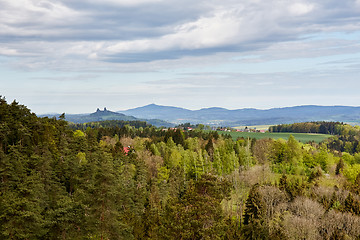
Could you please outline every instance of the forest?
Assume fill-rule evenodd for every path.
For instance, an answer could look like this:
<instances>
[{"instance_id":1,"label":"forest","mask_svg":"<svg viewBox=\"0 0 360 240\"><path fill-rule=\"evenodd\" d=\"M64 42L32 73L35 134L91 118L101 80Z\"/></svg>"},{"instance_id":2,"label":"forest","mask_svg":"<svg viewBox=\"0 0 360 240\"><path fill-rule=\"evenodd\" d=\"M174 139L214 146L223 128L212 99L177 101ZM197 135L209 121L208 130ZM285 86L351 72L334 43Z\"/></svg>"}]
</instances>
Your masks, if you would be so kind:
<instances>
[{"instance_id":1,"label":"forest","mask_svg":"<svg viewBox=\"0 0 360 240\"><path fill-rule=\"evenodd\" d=\"M349 125L343 123L337 122L327 122L323 121L321 122L303 122L291 124L282 124L274 126L269 127L269 131L272 132L282 132L305 133L318 133L323 134L340 135L349 134L349 130L350 131L354 131L356 132L360 131L360 128L352 127ZM356 133L350 133L350 134L354 135Z\"/></svg>"},{"instance_id":2,"label":"forest","mask_svg":"<svg viewBox=\"0 0 360 240\"><path fill-rule=\"evenodd\" d=\"M185 131L179 128L169 129L157 128L143 122L110 121L81 124L72 124L65 121L63 115L58 118L39 118L25 106L14 101L10 103L0 96L0 239L191 239L360 239L360 128L340 123L312 123L330 127L333 137L321 143L301 143L291 136L288 140L259 139L233 139L208 130Z\"/></svg>"}]
</instances>

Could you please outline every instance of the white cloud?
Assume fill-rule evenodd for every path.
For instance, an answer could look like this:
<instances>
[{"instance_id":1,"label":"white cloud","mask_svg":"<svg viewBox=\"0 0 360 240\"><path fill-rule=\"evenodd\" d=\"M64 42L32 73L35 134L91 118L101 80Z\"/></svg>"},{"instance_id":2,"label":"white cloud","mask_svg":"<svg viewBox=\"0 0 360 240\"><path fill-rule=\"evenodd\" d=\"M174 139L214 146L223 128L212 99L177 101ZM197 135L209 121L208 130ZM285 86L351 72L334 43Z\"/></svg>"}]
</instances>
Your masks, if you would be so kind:
<instances>
[{"instance_id":1,"label":"white cloud","mask_svg":"<svg viewBox=\"0 0 360 240\"><path fill-rule=\"evenodd\" d=\"M38 1L34 0L24 0L8 1L10 0L3 2L3 7L0 11L0 22L4 24L4 23L9 25L14 24L15 26L20 24L39 25L55 25L59 24L62 25L69 24L70 21L77 20L81 15L80 13L62 4L61 2L57 1L42 0ZM47 31L50 29L42 29Z\"/></svg>"},{"instance_id":2,"label":"white cloud","mask_svg":"<svg viewBox=\"0 0 360 240\"><path fill-rule=\"evenodd\" d=\"M232 44L238 41L235 37L238 37L238 30L241 25L241 19L237 19L230 11L217 12L214 16L201 18L194 22L186 23L175 28L173 33L161 37L156 39L144 39L132 41L126 41L111 45L105 49L105 53L112 54L112 53L133 52L151 51L151 52L177 48L182 49L196 49L216 47L225 44Z\"/></svg>"},{"instance_id":3,"label":"white cloud","mask_svg":"<svg viewBox=\"0 0 360 240\"><path fill-rule=\"evenodd\" d=\"M310 33L326 31L330 32L346 30L347 31L353 31L360 30L360 25L355 21L350 22L339 19L339 23L333 25L334 19L329 19L330 23L324 20L327 11L333 14L334 10L329 8L332 6L317 6L312 3L301 2L291 3L284 1L275 1L262 2L244 1L241 3L232 3L225 6L215 7L212 12L200 17L194 21L185 23L174 28L171 33L159 37L151 38L145 38L127 41L120 41L117 43L109 43L107 47L98 49L97 56L115 55L125 53L155 53L161 51L208 49L208 52L221 50L223 48L231 48L235 51L242 50L253 47L255 43L262 42L269 46L275 43L280 43L284 41L293 40ZM323 12L317 19L315 11L316 11ZM304 15L311 14L311 15L304 19ZM293 17L303 17L299 19ZM344 20L348 17L344 15Z\"/></svg>"},{"instance_id":4,"label":"white cloud","mask_svg":"<svg viewBox=\"0 0 360 240\"><path fill-rule=\"evenodd\" d=\"M101 3L101 4L109 4L121 6L135 6L145 4L151 4L158 3L163 1L165 0L102 0ZM86 2L92 3L95 4L99 4L100 2L97 0L87 0Z\"/></svg>"},{"instance_id":5,"label":"white cloud","mask_svg":"<svg viewBox=\"0 0 360 240\"><path fill-rule=\"evenodd\" d=\"M314 10L315 6L314 4L304 3L295 3L291 5L290 4L289 9L290 13L296 16L299 16L307 14Z\"/></svg>"},{"instance_id":6,"label":"white cloud","mask_svg":"<svg viewBox=\"0 0 360 240\"><path fill-rule=\"evenodd\" d=\"M13 56L19 55L18 51L15 49L13 49L5 47L0 47L0 55Z\"/></svg>"}]
</instances>

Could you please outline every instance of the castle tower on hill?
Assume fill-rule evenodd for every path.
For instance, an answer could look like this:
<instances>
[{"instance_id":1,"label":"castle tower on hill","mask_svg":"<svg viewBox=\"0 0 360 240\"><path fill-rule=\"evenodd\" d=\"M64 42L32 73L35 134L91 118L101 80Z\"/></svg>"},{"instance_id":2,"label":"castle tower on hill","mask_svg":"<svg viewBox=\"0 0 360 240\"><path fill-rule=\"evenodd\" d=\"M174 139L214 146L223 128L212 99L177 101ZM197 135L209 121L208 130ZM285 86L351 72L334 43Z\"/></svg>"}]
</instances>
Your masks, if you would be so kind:
<instances>
[{"instance_id":1,"label":"castle tower on hill","mask_svg":"<svg viewBox=\"0 0 360 240\"><path fill-rule=\"evenodd\" d=\"M103 111L101 111L98 107L96 111L97 112L104 112L108 111L105 106Z\"/></svg>"}]
</instances>

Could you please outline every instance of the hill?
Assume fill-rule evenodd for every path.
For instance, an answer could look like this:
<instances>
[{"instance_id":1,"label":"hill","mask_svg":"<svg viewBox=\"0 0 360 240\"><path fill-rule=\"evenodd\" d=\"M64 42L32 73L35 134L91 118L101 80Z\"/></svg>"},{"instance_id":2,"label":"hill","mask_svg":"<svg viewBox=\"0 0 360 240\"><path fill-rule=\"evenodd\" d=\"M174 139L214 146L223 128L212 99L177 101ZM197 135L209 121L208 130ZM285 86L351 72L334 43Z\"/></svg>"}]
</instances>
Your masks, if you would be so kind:
<instances>
[{"instance_id":1,"label":"hill","mask_svg":"<svg viewBox=\"0 0 360 240\"><path fill-rule=\"evenodd\" d=\"M360 123L360 107L340 106L323 106L309 105L280 108L274 108L266 110L262 110L250 108L231 110L216 107L210 108L205 108L198 110L190 110L182 108L167 106L162 106L151 104L150 105L118 112L124 114L146 119L155 118L174 123L182 123L189 122L194 124L199 123L214 125L226 125L230 126L249 125L267 125L285 123L289 123L309 121L335 121L355 123Z\"/></svg>"},{"instance_id":2,"label":"hill","mask_svg":"<svg viewBox=\"0 0 360 240\"><path fill-rule=\"evenodd\" d=\"M162 120L156 119L142 119L131 116L126 115L122 113L119 113L107 110L105 107L104 110L97 109L96 112L88 114L65 114L65 120L75 123L83 123L94 122L110 120L134 121L143 121L147 122L147 123L158 127L162 126L167 127L171 127L174 125L172 124ZM40 115L40 117L58 117L61 115L59 114L51 114L47 115Z\"/></svg>"},{"instance_id":3,"label":"hill","mask_svg":"<svg viewBox=\"0 0 360 240\"><path fill-rule=\"evenodd\" d=\"M183 118L192 118L193 111L186 109L177 107L167 106L162 106L154 104L150 104L145 106L127 110L125 111L119 111L119 113L122 113L127 115L136 116L137 118L156 119L160 119L164 120L166 119L170 119L173 121L174 119Z\"/></svg>"}]
</instances>

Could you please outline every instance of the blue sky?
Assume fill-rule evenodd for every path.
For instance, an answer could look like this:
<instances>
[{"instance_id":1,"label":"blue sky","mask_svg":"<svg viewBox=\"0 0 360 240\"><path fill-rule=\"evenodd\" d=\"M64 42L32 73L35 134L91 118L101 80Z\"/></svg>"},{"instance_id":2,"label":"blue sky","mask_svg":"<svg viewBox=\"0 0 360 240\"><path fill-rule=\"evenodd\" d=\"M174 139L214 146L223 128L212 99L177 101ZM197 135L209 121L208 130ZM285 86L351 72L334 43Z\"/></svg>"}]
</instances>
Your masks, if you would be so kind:
<instances>
[{"instance_id":1,"label":"blue sky","mask_svg":"<svg viewBox=\"0 0 360 240\"><path fill-rule=\"evenodd\" d=\"M316 1L294 0L205 0L190 1L158 0L0 0L0 94L10 101L15 99L39 114L52 112L81 113L91 112L103 107L116 111L141 106L152 103L195 109L214 106L234 109L251 107L260 109L311 104L360 106L360 100L360 0L320 0Z\"/></svg>"}]
</instances>

